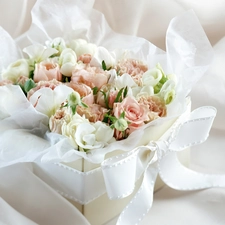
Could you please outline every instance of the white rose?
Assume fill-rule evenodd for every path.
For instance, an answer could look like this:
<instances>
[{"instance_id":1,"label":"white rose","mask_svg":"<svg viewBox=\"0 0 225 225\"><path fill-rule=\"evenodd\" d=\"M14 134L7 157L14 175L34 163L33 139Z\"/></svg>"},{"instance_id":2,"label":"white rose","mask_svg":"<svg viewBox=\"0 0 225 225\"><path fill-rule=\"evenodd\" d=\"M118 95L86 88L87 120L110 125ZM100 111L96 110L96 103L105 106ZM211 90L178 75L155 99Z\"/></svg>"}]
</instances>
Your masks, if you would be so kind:
<instances>
[{"instance_id":1,"label":"white rose","mask_svg":"<svg viewBox=\"0 0 225 225\"><path fill-rule=\"evenodd\" d=\"M15 62L9 65L7 69L1 74L2 78L3 79L7 80L11 80L14 84L20 76L24 76L29 77L29 65L27 60L25 59L20 59Z\"/></svg>"},{"instance_id":2,"label":"white rose","mask_svg":"<svg viewBox=\"0 0 225 225\"><path fill-rule=\"evenodd\" d=\"M59 37L57 38L56 38L51 41L46 41L46 45L49 47L54 48L57 50L58 50L58 54L62 54L60 53L66 48L66 44L63 38Z\"/></svg>"},{"instance_id":3,"label":"white rose","mask_svg":"<svg viewBox=\"0 0 225 225\"><path fill-rule=\"evenodd\" d=\"M114 66L116 61L115 56L115 54L111 52L110 52L105 48L100 46L98 47L97 48L95 54L94 54L90 63L91 66L100 67L102 66L102 61L104 61L106 65L106 68L109 69L109 68Z\"/></svg>"},{"instance_id":4,"label":"white rose","mask_svg":"<svg viewBox=\"0 0 225 225\"><path fill-rule=\"evenodd\" d=\"M55 114L56 111L72 92L74 92L74 90L72 88L68 87L65 85L59 85L55 87L53 91L50 87L43 87L36 91L30 96L29 100L31 103L31 104L35 106L36 110L46 115L50 118L51 116Z\"/></svg>"},{"instance_id":5,"label":"white rose","mask_svg":"<svg viewBox=\"0 0 225 225\"><path fill-rule=\"evenodd\" d=\"M62 134L63 135L67 137L70 141L70 142L75 149L78 149L78 145L75 139L75 135L77 131L77 127L81 124L85 124L85 123L89 124L89 122L85 117L81 117L80 115L76 113L68 123L63 123L61 128Z\"/></svg>"},{"instance_id":6,"label":"white rose","mask_svg":"<svg viewBox=\"0 0 225 225\"><path fill-rule=\"evenodd\" d=\"M175 83L173 80L167 80L163 85L158 95L163 98L166 104L168 104L172 102L175 97L176 92L175 91L176 84Z\"/></svg>"},{"instance_id":7,"label":"white rose","mask_svg":"<svg viewBox=\"0 0 225 225\"><path fill-rule=\"evenodd\" d=\"M169 80L173 80L175 82L176 86L178 82L177 77L175 74L168 74L167 77Z\"/></svg>"},{"instance_id":8,"label":"white rose","mask_svg":"<svg viewBox=\"0 0 225 225\"><path fill-rule=\"evenodd\" d=\"M88 43L86 40L82 39L76 39L71 41L70 46L76 53L78 57L84 54L87 54L94 55L95 51L96 51L97 47L96 45L92 43Z\"/></svg>"},{"instance_id":9,"label":"white rose","mask_svg":"<svg viewBox=\"0 0 225 225\"><path fill-rule=\"evenodd\" d=\"M126 73L120 76L117 76L114 81L115 85L115 87L119 89L123 88L127 86L128 87L136 87L138 86L129 74Z\"/></svg>"},{"instance_id":10,"label":"white rose","mask_svg":"<svg viewBox=\"0 0 225 225\"><path fill-rule=\"evenodd\" d=\"M135 95L136 97L137 98L144 95L145 96L153 96L154 94L154 88L151 86L145 86L141 87L138 93L136 92L138 94Z\"/></svg>"},{"instance_id":11,"label":"white rose","mask_svg":"<svg viewBox=\"0 0 225 225\"><path fill-rule=\"evenodd\" d=\"M163 74L161 70L156 67L152 69L147 71L143 74L142 79L143 86L153 86L153 87L158 84L161 79L163 76Z\"/></svg>"},{"instance_id":12,"label":"white rose","mask_svg":"<svg viewBox=\"0 0 225 225\"><path fill-rule=\"evenodd\" d=\"M35 45L31 45L23 49L23 52L27 53L30 58L33 62L31 63L38 63L44 60L57 53L58 53L58 50L44 46L40 44L33 44Z\"/></svg>"},{"instance_id":13,"label":"white rose","mask_svg":"<svg viewBox=\"0 0 225 225\"><path fill-rule=\"evenodd\" d=\"M71 49L69 48L65 48L67 49L64 49L60 55L59 59L59 63L61 67L61 73L66 76L70 77L72 76L72 72L75 67L77 63L77 56L75 52Z\"/></svg>"},{"instance_id":14,"label":"white rose","mask_svg":"<svg viewBox=\"0 0 225 225\"><path fill-rule=\"evenodd\" d=\"M102 148L106 146L107 144L111 142L113 138L114 130L102 122L101 121L97 121L97 122L93 124L89 123L83 123L79 125L78 126L75 135L75 139L78 146L85 150L88 150Z\"/></svg>"}]
</instances>

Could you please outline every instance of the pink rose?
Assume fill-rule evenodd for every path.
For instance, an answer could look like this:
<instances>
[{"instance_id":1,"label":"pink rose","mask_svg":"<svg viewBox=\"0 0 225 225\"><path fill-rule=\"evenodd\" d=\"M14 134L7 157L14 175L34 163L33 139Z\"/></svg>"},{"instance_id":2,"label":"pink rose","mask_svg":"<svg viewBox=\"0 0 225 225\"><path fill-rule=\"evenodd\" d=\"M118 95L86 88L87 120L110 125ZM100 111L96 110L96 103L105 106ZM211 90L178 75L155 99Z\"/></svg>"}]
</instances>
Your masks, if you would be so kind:
<instances>
[{"instance_id":1,"label":"pink rose","mask_svg":"<svg viewBox=\"0 0 225 225\"><path fill-rule=\"evenodd\" d=\"M131 123L127 126L130 128L130 132L131 132L135 129L145 124L143 123L148 120L148 107L143 104L139 104L135 98L130 96L127 96L122 102L118 103L114 103L113 111L116 118L119 118L122 113L125 112L125 119Z\"/></svg>"},{"instance_id":2,"label":"pink rose","mask_svg":"<svg viewBox=\"0 0 225 225\"><path fill-rule=\"evenodd\" d=\"M94 103L94 98L92 89L88 86L84 84L80 83L70 82L71 83L66 83L66 85L70 87L74 90L79 93L81 98L82 98L82 100L85 104L90 105Z\"/></svg>"},{"instance_id":3,"label":"pink rose","mask_svg":"<svg viewBox=\"0 0 225 225\"><path fill-rule=\"evenodd\" d=\"M48 60L35 64L35 67L33 80L36 82L43 81L47 81L55 79L59 81L63 80L62 79L62 73L61 75L59 65L52 60Z\"/></svg>"},{"instance_id":4,"label":"pink rose","mask_svg":"<svg viewBox=\"0 0 225 225\"><path fill-rule=\"evenodd\" d=\"M102 70L101 68L93 67L92 67L88 65L85 68L77 69L74 70L72 74L71 81L74 82L83 83L87 85L92 88L96 87L100 88L105 84L107 83L110 76L109 72L107 71Z\"/></svg>"}]
</instances>

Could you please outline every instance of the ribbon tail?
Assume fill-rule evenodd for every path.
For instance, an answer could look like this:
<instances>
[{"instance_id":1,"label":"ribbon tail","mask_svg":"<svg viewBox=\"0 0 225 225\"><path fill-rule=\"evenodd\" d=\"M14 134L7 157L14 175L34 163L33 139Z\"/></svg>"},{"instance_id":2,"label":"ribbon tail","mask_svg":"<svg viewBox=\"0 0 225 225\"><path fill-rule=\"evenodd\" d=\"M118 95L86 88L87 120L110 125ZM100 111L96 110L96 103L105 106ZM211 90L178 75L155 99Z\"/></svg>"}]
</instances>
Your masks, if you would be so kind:
<instances>
[{"instance_id":1,"label":"ribbon tail","mask_svg":"<svg viewBox=\"0 0 225 225\"><path fill-rule=\"evenodd\" d=\"M158 169L157 162L153 162L155 163L149 163L144 173L142 184L138 191L135 195L134 197L121 213L117 222L117 225L122 225L139 224L144 217L148 212L152 206L153 201L153 197L154 187L156 179L158 173Z\"/></svg>"},{"instance_id":2,"label":"ribbon tail","mask_svg":"<svg viewBox=\"0 0 225 225\"><path fill-rule=\"evenodd\" d=\"M221 174L205 174L194 171L188 168L187 168L180 163L177 157L176 152L170 152L170 153L166 155L160 160L158 164L159 174L162 180L169 186L174 189L179 190L199 190L207 188L216 187L225 187L225 175Z\"/></svg>"}]
</instances>

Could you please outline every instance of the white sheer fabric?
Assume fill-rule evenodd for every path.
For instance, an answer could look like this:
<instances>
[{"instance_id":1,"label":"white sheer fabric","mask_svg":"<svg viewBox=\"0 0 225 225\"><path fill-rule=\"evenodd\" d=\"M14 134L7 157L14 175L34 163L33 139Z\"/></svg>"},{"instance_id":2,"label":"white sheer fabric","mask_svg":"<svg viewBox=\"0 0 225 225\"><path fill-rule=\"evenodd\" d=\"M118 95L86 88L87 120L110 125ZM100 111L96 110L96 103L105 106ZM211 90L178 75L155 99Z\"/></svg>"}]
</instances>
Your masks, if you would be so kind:
<instances>
[{"instance_id":1,"label":"white sheer fabric","mask_svg":"<svg viewBox=\"0 0 225 225\"><path fill-rule=\"evenodd\" d=\"M211 43L214 47L215 55L215 59L209 70L198 83L191 92L192 102L192 109L204 105L211 105L216 107L218 111L210 136L206 143L199 146L193 147L191 155L191 166L197 170L204 172L212 172L225 173L225 165L224 161L225 157L225 127L224 123L225 101L225 77L224 72L225 46L225 16L224 12L225 4L223 0L204 1L186 0L177 1L153 0L116 0L112 1L108 0L96 0L94 7L98 10L104 13L107 20L111 27L116 31L122 33L141 36L147 39L162 49L166 48L164 43L166 30L170 20L175 16L191 8L195 11ZM87 225L89 224L71 204L52 189L36 176L32 171L32 163L18 164L0 169L0 225L12 225L16 224L31 225L38 224L45 225L50 224L59 225L63 224L68 225L76 224L81 225ZM201 191L183 192L179 192L171 189L166 186L155 194L153 207L145 218L141 223L143 225L151 224L158 225L166 224L181 225L198 224L211 225L220 225L225 224L224 206L225 200L225 189L214 188ZM30 22L30 11L36 0L12 0L6 1L0 0L0 25L5 29L15 38L28 29ZM106 225L112 225L116 223L116 218L110 222Z\"/></svg>"}]
</instances>

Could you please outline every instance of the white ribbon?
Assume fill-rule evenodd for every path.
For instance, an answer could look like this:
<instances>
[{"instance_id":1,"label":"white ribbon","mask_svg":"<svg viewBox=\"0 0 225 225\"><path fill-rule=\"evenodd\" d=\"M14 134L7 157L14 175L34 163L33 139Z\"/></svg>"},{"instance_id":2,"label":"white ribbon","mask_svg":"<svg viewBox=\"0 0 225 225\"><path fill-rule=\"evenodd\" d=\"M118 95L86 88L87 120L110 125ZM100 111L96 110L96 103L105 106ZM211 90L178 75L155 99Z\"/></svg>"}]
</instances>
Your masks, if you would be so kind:
<instances>
[{"instance_id":1,"label":"white ribbon","mask_svg":"<svg viewBox=\"0 0 225 225\"><path fill-rule=\"evenodd\" d=\"M49 163L35 162L33 165L33 172L39 177L63 196L67 198L77 202L83 205L87 204L101 196L106 192L104 181L101 168L99 167L93 170L86 172L80 172L79 170L75 169L63 164L59 163Z\"/></svg>"},{"instance_id":2,"label":"white ribbon","mask_svg":"<svg viewBox=\"0 0 225 225\"><path fill-rule=\"evenodd\" d=\"M136 180L143 174L143 180L140 188L133 198L120 215L116 225L123 225L138 224L150 209L153 201L153 194L155 181L158 174L167 185L178 190L194 190L212 187L225 187L225 175L214 175L200 174L185 167L177 160L176 152L181 151L188 147L190 147L203 142L207 139L216 113L216 109L212 107L201 107L191 112L189 115L183 114L163 136L159 141L150 142L147 146L140 146L129 152L106 160L102 164L102 170L108 195L110 199L116 199L125 197L132 193L134 189Z\"/></svg>"}]
</instances>

